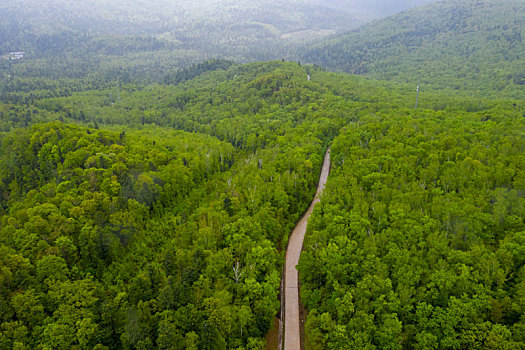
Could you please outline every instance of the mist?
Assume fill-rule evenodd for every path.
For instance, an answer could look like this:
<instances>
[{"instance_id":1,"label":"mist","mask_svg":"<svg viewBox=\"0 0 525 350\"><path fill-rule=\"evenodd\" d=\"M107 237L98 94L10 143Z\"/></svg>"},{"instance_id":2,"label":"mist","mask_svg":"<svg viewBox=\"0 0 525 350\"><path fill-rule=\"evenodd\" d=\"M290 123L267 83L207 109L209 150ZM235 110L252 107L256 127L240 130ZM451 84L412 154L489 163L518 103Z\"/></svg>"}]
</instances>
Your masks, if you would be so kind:
<instances>
[{"instance_id":1,"label":"mist","mask_svg":"<svg viewBox=\"0 0 525 350\"><path fill-rule=\"evenodd\" d=\"M326 30L340 33L352 29L369 21L427 3L432 0L294 0L290 1L278 0L257 1L253 0L203 0L199 1L181 0L174 1L164 0L97 0L85 1L63 0L21 0L13 1L1 0L0 5L0 24L2 28L16 27L20 31L37 35L54 33L67 30L90 34L135 35L156 35L166 32L175 32L181 35L191 35L190 31L199 26L213 26L209 29L220 29L225 26L233 26L253 21L274 26L281 36L297 30Z\"/></svg>"},{"instance_id":2,"label":"mist","mask_svg":"<svg viewBox=\"0 0 525 350\"><path fill-rule=\"evenodd\" d=\"M144 72L152 65L175 69L187 66L206 59L217 58L239 62L262 61L279 59L296 60L305 45L334 37L357 28L368 22L430 1L426 0L373 0L369 1L347 0L262 0L204 0L200 1L180 0L93 0L87 1L65 0L20 0L12 1L0 0L0 57L9 58L9 52L25 52L24 60L46 58L46 64L51 64L47 58L53 57L63 63L60 69L55 61L52 71L46 67L41 69L61 73L77 61L83 60L84 75L101 64L111 62L110 72L116 70L124 64ZM84 61L86 57L90 58L89 65Z\"/></svg>"}]
</instances>

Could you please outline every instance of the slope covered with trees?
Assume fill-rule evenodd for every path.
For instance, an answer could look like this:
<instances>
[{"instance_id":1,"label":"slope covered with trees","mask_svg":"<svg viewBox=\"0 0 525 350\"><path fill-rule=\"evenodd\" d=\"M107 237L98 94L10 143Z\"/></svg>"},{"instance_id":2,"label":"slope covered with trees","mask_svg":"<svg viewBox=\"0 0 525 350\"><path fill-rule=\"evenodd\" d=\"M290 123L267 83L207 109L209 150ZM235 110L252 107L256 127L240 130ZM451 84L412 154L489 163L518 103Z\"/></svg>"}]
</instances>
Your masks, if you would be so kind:
<instances>
[{"instance_id":1,"label":"slope covered with trees","mask_svg":"<svg viewBox=\"0 0 525 350\"><path fill-rule=\"evenodd\" d=\"M525 82L523 72L523 58L525 54L525 46L523 42L525 3L520 0L510 0L502 1L490 0L472 1L463 0L459 1L440 1L406 11L397 15L365 25L354 31L340 37L319 43L312 48L307 46L301 55L303 60L323 65L332 69L357 74L367 75L377 79L385 79L421 85L422 89L448 89L467 95L498 96L508 98L523 98L525 94Z\"/></svg>"},{"instance_id":2,"label":"slope covered with trees","mask_svg":"<svg viewBox=\"0 0 525 350\"><path fill-rule=\"evenodd\" d=\"M286 56L288 45L357 27L366 21L356 17L351 10L343 12L304 0L294 1L231 1L227 0L185 1L143 1L121 0L108 2L100 0L84 1L19 0L0 2L0 58L9 58L9 52L18 51L27 52L23 60L38 59L48 66L55 67L62 62L63 67L89 68L90 73L97 72L100 64L105 65L107 61L118 61L118 66L132 69L135 65L165 67L172 60L171 68L177 68L187 62L177 62L182 58L192 58L194 62L213 57L234 58L239 61L276 59Z\"/></svg>"},{"instance_id":3,"label":"slope covered with trees","mask_svg":"<svg viewBox=\"0 0 525 350\"><path fill-rule=\"evenodd\" d=\"M384 15L386 0L374 1L373 8L354 1L339 1L328 3L307 0L285 1L222 0L180 1L175 2L166 0L149 1L118 0L109 2L101 0L85 1L61 0L18 0L14 1L0 1L0 86L11 77L39 80L45 77L55 79L78 78L110 80L124 82L137 81L160 82L168 71L182 68L206 59L219 58L247 61L287 58L296 59L291 49L297 45L355 28L370 20ZM395 9L400 10L429 0L414 0L396 3ZM25 51L23 59L9 62L10 52Z\"/></svg>"},{"instance_id":4,"label":"slope covered with trees","mask_svg":"<svg viewBox=\"0 0 525 350\"><path fill-rule=\"evenodd\" d=\"M312 2L322 4L327 7L336 9L340 11L355 11L365 16L369 16L371 18L376 18L391 15L435 0L400 0L396 1L380 0L369 0L365 2L358 0L311 0Z\"/></svg>"},{"instance_id":5,"label":"slope covered with trees","mask_svg":"<svg viewBox=\"0 0 525 350\"><path fill-rule=\"evenodd\" d=\"M263 42L267 44L258 53L264 56L275 53L271 48L277 48L282 35L306 31L310 36L307 40L334 32L340 32L354 28L368 20L403 10L432 0L409 0L399 1L393 6L389 0L377 0L364 3L353 0L320 1L312 0L297 0L293 1L211 0L192 1L180 0L175 3L168 0L146 1L118 0L109 2L101 0L82 2L67 0L54 1L48 0L20 0L16 1L1 1L0 6L0 53L22 49L36 53L64 50L76 40L88 42L95 37L108 36L114 39L130 37L153 36L172 42L183 44L185 48L207 49L207 53L243 53L243 46L248 45L253 50Z\"/></svg>"},{"instance_id":6,"label":"slope covered with trees","mask_svg":"<svg viewBox=\"0 0 525 350\"><path fill-rule=\"evenodd\" d=\"M18 81L22 80L24 85L40 82L47 84L59 82L62 87L72 85L71 79L84 79L80 85L76 80L74 90L78 91L79 86L99 89L106 87L105 83L154 82L164 82L165 76L198 62L215 57L245 61L279 59L289 55L289 48L299 43L356 27L365 21L355 17L350 10L342 12L303 0L292 3L288 1L273 1L269 2L216 0L198 1L136 1L128 0L110 1L81 1L22 0L18 1L0 1L0 90L20 88ZM25 51L23 58L12 60L10 52ZM34 92L39 87L31 87Z\"/></svg>"}]
</instances>

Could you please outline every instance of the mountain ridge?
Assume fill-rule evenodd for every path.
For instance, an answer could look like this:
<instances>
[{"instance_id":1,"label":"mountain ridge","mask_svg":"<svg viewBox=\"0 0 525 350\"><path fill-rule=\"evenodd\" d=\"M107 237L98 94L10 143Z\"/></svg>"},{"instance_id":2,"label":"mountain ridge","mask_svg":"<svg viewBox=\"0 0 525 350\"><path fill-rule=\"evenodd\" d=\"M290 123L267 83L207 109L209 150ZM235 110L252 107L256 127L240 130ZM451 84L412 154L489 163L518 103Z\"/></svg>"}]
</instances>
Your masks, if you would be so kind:
<instances>
[{"instance_id":1,"label":"mountain ridge","mask_svg":"<svg viewBox=\"0 0 525 350\"><path fill-rule=\"evenodd\" d=\"M372 22L341 36L318 43L311 48L306 48L300 56L304 61L323 65L337 71L370 76L376 79L384 79L423 85L425 88L438 89L461 90L468 94L489 95L495 93L513 98L525 97L525 87L522 69L522 58L525 53L522 37L525 30L525 22L522 17L525 12L525 3L517 0L502 2L488 0L474 1L443 1L432 3L380 20Z\"/></svg>"}]
</instances>

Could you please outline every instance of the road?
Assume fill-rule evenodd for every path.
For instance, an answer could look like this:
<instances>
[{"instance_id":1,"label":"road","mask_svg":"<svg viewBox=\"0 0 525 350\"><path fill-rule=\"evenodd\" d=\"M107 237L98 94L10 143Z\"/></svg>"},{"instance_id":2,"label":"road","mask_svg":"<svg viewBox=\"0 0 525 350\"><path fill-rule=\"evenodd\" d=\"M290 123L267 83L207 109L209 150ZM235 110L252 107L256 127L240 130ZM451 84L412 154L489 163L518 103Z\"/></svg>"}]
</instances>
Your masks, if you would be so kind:
<instances>
[{"instance_id":1,"label":"road","mask_svg":"<svg viewBox=\"0 0 525 350\"><path fill-rule=\"evenodd\" d=\"M330 169L330 149L328 149L325 156L315 198L310 205L308 209L294 229L289 240L286 256L284 278L284 350L296 350L301 349L301 342L300 333L301 327L299 298L299 287L297 266L302 248L308 219L310 216L316 203L319 202L319 195L323 192Z\"/></svg>"}]
</instances>

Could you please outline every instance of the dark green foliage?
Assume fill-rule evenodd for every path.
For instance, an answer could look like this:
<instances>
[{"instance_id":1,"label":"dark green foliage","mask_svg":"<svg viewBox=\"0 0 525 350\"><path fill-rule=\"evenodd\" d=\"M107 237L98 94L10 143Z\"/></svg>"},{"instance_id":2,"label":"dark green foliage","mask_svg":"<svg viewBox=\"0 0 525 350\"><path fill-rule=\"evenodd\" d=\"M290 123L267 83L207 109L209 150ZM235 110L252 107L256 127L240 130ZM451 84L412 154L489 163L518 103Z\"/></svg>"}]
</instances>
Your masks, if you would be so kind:
<instances>
[{"instance_id":1,"label":"dark green foliage","mask_svg":"<svg viewBox=\"0 0 525 350\"><path fill-rule=\"evenodd\" d=\"M494 0L471 1L467 0L437 2L401 13L383 20L373 22L343 36L317 44L312 48L305 48L306 52L301 55L303 60L317 63L335 70L370 76L377 79L385 79L411 83L414 87L420 85L423 91L443 89L454 90L462 95L472 95L495 96L507 98L523 98L525 91L522 77L525 48L522 37L525 26L523 19L525 8L523 1L517 0L498 1Z\"/></svg>"},{"instance_id":2,"label":"dark green foliage","mask_svg":"<svg viewBox=\"0 0 525 350\"><path fill-rule=\"evenodd\" d=\"M291 46L336 32L354 28L364 21L356 17L353 11L340 11L304 0L292 4L283 0L277 0L269 4L250 1L225 1L203 0L198 2L183 0L176 3L166 0L143 2L128 0L80 2L71 0L60 1L43 0L36 3L32 0L5 1L0 6L0 87L6 83L9 92L18 91L8 81L22 79L27 85L43 78L60 79L82 79L95 84L145 81L150 82L165 82L167 72L178 70L204 60L218 57L246 61L276 59L287 56ZM19 60L11 60L10 52L25 51L25 56ZM35 88L27 91L37 92Z\"/></svg>"},{"instance_id":3,"label":"dark green foliage","mask_svg":"<svg viewBox=\"0 0 525 350\"><path fill-rule=\"evenodd\" d=\"M382 11L372 13L365 3L353 1L314 2L310 0L300 0L292 3L284 0L274 0L270 3L253 1L203 0L197 2L185 0L175 2L167 0L140 2L132 0L115 0L110 3L100 0L87 2L68 0L58 2L51 0L17 0L0 3L0 99L5 100L4 90L13 103L17 92L24 91L39 95L43 83L52 83L46 79L60 80L61 97L79 89L105 88L110 84L137 82L174 82L174 72L206 59L221 58L248 61L286 58L295 59L291 49L300 44L355 28L369 20L389 12L429 1L425 0L399 1L392 7L387 0L381 0L372 5L379 7ZM22 59L10 60L13 51L22 51L26 53ZM76 84L70 79L81 79L83 84Z\"/></svg>"},{"instance_id":4,"label":"dark green foliage","mask_svg":"<svg viewBox=\"0 0 525 350\"><path fill-rule=\"evenodd\" d=\"M169 84L171 83L178 84L192 79L208 71L212 71L220 69L227 69L232 66L233 62L225 60L215 59L200 63L192 65L192 66L181 70L174 73L173 76L167 75L165 78L165 82Z\"/></svg>"}]
</instances>

